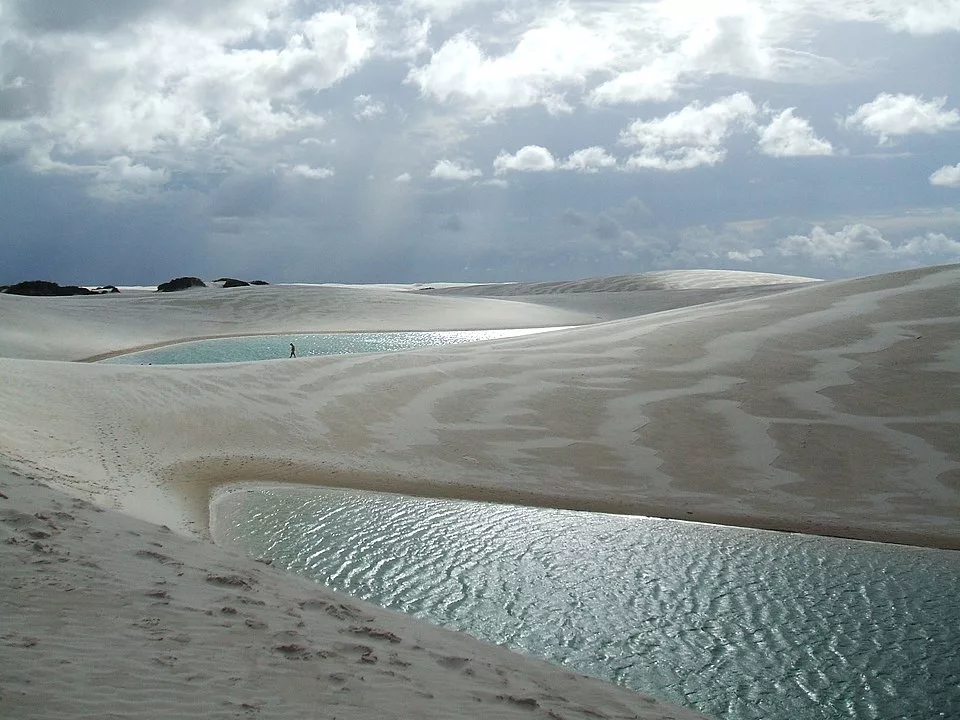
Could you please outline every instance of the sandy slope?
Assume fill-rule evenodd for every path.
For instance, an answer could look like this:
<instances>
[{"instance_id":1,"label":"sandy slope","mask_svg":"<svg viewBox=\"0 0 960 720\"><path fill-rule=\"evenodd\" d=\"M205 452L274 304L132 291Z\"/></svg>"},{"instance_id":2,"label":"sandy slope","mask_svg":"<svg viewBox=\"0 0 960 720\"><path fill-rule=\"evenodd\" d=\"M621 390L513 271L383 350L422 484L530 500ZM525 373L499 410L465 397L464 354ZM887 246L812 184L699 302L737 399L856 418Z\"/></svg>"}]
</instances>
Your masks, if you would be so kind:
<instances>
[{"instance_id":1,"label":"sandy slope","mask_svg":"<svg viewBox=\"0 0 960 720\"><path fill-rule=\"evenodd\" d=\"M657 271L640 274L586 278L577 280L463 285L448 287L438 287L432 290L421 288L420 292L491 297L522 297L540 295L651 291L699 291L789 286L820 282L813 278L757 272L703 269L697 270Z\"/></svg>"},{"instance_id":2,"label":"sandy slope","mask_svg":"<svg viewBox=\"0 0 960 720\"><path fill-rule=\"evenodd\" d=\"M73 645L53 645L39 666L80 657L117 627L124 638L99 676L92 667L73 668L51 707L85 683L109 682L112 667L130 668L116 697L129 703L147 668L193 668L163 686L171 702L164 716L184 715L189 677L203 677L212 696L240 715L284 687L313 702L322 688L301 688L307 675L288 675L280 644L303 645L311 654L335 650L336 674L366 662L339 648L345 624L312 625L299 610L303 585L263 579L246 591L209 586L207 572L252 576L251 564L178 535L206 536L210 489L232 481L302 482L638 513L960 548L960 268L954 265L835 283L737 287L732 276L679 275L556 292L497 298L429 295L386 289L277 287L96 298L14 298L0 294L0 453L12 467L128 516L70 510L72 501L11 477L0 505L13 541L4 547L18 573L4 575L4 679L44 643L29 640L78 633ZM388 355L348 356L191 367L103 365L61 362L180 337L280 331L577 325L606 320L544 335ZM419 685L440 700L438 677L456 678L450 699L430 705L434 717L461 717L472 692L488 692L487 717L529 713L529 703L496 688L498 666L512 661L526 684L541 672L545 685L522 685L541 716L570 717L602 696L611 716L659 717L612 688L571 695L561 670L536 669L470 640L436 635L433 646L411 637L428 629L353 603L374 627L396 633ZM391 716L391 694L365 674L342 717ZM209 625L229 593L266 602L224 635ZM30 717L43 698L21 671L1 702L21 698L12 717ZM413 645L484 664L484 673L437 675L437 659ZM238 635L261 624L300 634L289 644L265 634L243 641ZM15 513L51 512L57 502L75 517L29 520ZM147 594L160 579L183 586L170 598ZM238 654L222 677L213 671L225 648ZM172 563L143 554L156 541ZM25 627L9 631L6 617L27 618ZM332 673L303 665L298 671L329 679ZM102 696L87 715L104 717ZM168 534L131 518L171 526ZM690 292L711 303L689 307ZM83 717L63 709L47 717ZM283 621L284 607L302 617ZM272 707L274 717L299 715ZM382 638L357 643L377 649ZM548 706L562 694L570 705Z\"/></svg>"}]
</instances>

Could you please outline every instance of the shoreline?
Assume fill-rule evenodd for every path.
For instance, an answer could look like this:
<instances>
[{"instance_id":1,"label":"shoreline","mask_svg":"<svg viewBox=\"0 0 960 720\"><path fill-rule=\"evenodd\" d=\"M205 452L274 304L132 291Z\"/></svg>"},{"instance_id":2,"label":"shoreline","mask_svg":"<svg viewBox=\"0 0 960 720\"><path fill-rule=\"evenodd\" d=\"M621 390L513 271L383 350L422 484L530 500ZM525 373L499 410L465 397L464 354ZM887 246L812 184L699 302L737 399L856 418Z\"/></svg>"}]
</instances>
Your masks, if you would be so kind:
<instances>
[{"instance_id":1,"label":"shoreline","mask_svg":"<svg viewBox=\"0 0 960 720\"><path fill-rule=\"evenodd\" d=\"M79 363L94 363L113 358L145 351L194 342L209 340L255 337L280 337L298 335L342 335L349 334L431 332L420 329L392 329L388 330L351 330L293 331L281 333L269 332L220 334L192 337L158 342L127 349L103 353L71 361ZM537 326L530 328L465 328L434 330L434 332L476 332L506 330L533 329L542 330L562 330L577 326ZM307 359L314 356L304 356L293 359Z\"/></svg>"},{"instance_id":2,"label":"shoreline","mask_svg":"<svg viewBox=\"0 0 960 720\"><path fill-rule=\"evenodd\" d=\"M316 473L317 479L292 480L290 476L293 469L283 462L285 478L281 480L238 480L204 477L203 471L192 474L191 479L169 479L171 484L177 486L187 499L187 505L193 508L194 527L201 527L201 535L210 538L209 520L203 527L204 516L209 517L210 507L219 495L255 487L311 487L350 490L427 499L473 502L650 518L796 535L810 535L829 538L953 551L960 551L960 538L942 534L930 534L833 526L821 522L690 511L677 512L674 508L638 503L625 506L598 499L575 498L499 490L494 492L477 487L443 486L396 478L387 483L383 478L362 476L348 471L312 470L304 469L307 475ZM223 459L210 462L222 463Z\"/></svg>"}]
</instances>

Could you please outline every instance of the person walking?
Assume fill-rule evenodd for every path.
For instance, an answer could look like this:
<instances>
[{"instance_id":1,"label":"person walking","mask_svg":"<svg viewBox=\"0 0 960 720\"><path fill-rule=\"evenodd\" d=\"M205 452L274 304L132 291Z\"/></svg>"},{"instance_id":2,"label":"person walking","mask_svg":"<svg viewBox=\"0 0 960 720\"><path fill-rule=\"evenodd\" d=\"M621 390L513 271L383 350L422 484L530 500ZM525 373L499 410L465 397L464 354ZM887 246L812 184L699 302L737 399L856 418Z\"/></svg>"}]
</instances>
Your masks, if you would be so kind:
<instances>
[{"instance_id":1,"label":"person walking","mask_svg":"<svg viewBox=\"0 0 960 720\"><path fill-rule=\"evenodd\" d=\"M290 353L289 357L292 358L296 358L296 349L294 344L290 342Z\"/></svg>"}]
</instances>

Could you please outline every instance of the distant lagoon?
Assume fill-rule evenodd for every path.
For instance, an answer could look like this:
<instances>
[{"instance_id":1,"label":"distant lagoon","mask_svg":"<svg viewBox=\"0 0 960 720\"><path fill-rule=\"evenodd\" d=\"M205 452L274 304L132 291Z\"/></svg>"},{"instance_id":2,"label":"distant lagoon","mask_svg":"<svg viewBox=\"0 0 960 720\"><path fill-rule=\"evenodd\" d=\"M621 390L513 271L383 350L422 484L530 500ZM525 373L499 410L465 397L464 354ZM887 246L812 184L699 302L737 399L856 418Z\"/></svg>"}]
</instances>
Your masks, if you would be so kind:
<instances>
[{"instance_id":1,"label":"distant lagoon","mask_svg":"<svg viewBox=\"0 0 960 720\"><path fill-rule=\"evenodd\" d=\"M534 334L561 329L555 328L533 328L486 330L372 332L352 332L245 336L189 341L117 356L101 361L114 364L194 364L246 362L289 358L291 343L295 345L297 357L305 357L362 353L392 352L427 347L479 342Z\"/></svg>"}]
</instances>

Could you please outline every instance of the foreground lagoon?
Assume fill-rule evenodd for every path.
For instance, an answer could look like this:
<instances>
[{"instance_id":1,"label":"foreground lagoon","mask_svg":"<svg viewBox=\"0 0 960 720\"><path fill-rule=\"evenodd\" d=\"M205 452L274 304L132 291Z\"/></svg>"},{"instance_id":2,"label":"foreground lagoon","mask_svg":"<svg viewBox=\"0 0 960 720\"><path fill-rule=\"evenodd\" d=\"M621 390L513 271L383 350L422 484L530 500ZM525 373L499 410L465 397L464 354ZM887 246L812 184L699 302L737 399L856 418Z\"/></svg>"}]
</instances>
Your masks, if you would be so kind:
<instances>
[{"instance_id":1,"label":"foreground lagoon","mask_svg":"<svg viewBox=\"0 0 960 720\"><path fill-rule=\"evenodd\" d=\"M429 499L331 489L270 487L225 493L214 504L212 519L217 542L262 557L338 590L686 706L718 718L820 720L843 718L923 720L960 717L960 553L634 517Z\"/></svg>"}]
</instances>

